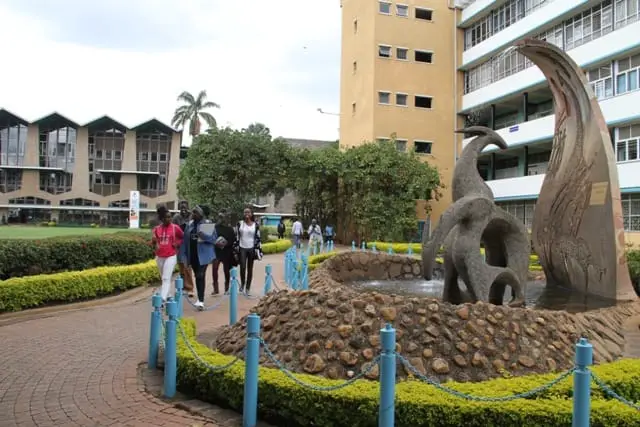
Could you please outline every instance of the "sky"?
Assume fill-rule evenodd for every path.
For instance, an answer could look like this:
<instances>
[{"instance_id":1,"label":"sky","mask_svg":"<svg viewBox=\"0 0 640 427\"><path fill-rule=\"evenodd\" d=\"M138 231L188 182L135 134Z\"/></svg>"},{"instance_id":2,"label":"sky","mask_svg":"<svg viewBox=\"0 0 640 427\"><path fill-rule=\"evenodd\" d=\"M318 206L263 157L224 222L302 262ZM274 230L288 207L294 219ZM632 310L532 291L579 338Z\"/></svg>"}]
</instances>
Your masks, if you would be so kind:
<instances>
[{"instance_id":1,"label":"sky","mask_svg":"<svg viewBox=\"0 0 640 427\"><path fill-rule=\"evenodd\" d=\"M318 113L318 108L331 113L339 113L340 17L339 0L232 0L0 0L0 51L3 55L0 77L0 106L29 121L33 121L54 111L82 124L106 114L128 126L132 127L154 117L169 124L177 104L176 98L183 90L195 94L204 88L210 99L222 107L211 111L220 126L242 128L253 122L261 122L268 126L274 136L334 140L338 139L339 118L334 115Z\"/></svg>"}]
</instances>

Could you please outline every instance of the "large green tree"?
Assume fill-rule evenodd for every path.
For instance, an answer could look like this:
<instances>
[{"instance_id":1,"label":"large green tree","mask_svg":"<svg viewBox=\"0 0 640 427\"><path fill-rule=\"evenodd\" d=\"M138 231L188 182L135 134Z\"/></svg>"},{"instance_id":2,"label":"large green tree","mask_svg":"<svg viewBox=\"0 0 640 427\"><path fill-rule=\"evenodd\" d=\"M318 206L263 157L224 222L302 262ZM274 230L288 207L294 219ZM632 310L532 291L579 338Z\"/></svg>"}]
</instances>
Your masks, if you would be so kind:
<instances>
[{"instance_id":1,"label":"large green tree","mask_svg":"<svg viewBox=\"0 0 640 427\"><path fill-rule=\"evenodd\" d=\"M257 195L273 194L277 200L283 195L289 185L288 169L291 163L291 149L283 139L273 139L267 134L227 128L214 128L195 138L190 148L189 153L180 173L177 184L180 195L193 203L203 203L211 207L214 213L224 209L238 216L247 204L254 202Z\"/></svg>"},{"instance_id":2,"label":"large green tree","mask_svg":"<svg viewBox=\"0 0 640 427\"><path fill-rule=\"evenodd\" d=\"M298 214L307 220L315 217L324 223L331 222L339 224L343 239L388 240L406 240L416 234L416 200L438 198L440 183L438 171L422 160L414 153L405 153L397 151L394 140L366 144L343 151L334 148L299 153L299 162L293 184L296 193Z\"/></svg>"},{"instance_id":3,"label":"large green tree","mask_svg":"<svg viewBox=\"0 0 640 427\"><path fill-rule=\"evenodd\" d=\"M207 101L207 91L201 90L195 98L191 93L184 91L176 99L183 104L176 108L171 122L172 126L183 129L189 122L189 132L192 137L199 135L201 128L201 120L204 120L209 128L216 128L217 124L216 120L213 115L204 110L221 107L216 103L211 101Z\"/></svg>"}]
</instances>

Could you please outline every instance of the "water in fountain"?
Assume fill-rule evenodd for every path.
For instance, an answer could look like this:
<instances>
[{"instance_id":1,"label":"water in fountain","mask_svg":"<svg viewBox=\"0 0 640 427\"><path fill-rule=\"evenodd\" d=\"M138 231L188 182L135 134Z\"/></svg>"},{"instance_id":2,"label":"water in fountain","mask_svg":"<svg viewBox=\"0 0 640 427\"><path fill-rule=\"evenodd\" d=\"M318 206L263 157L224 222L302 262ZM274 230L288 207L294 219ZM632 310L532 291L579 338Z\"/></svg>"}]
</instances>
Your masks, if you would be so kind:
<instances>
[{"instance_id":1,"label":"water in fountain","mask_svg":"<svg viewBox=\"0 0 640 427\"><path fill-rule=\"evenodd\" d=\"M569 289L558 287L547 287L545 280L532 280L527 283L525 294L526 306L531 308L555 310L563 310L574 313L607 307L613 305L612 301L600 299L596 297L583 295ZM444 283L443 278L439 277L431 280L418 279L408 280L371 280L357 281L352 283L355 288L361 291L374 291L389 294L435 298L440 299L443 293ZM504 301L507 305L511 298L511 291L507 288ZM460 280L459 285L462 290L466 290L464 283Z\"/></svg>"}]
</instances>

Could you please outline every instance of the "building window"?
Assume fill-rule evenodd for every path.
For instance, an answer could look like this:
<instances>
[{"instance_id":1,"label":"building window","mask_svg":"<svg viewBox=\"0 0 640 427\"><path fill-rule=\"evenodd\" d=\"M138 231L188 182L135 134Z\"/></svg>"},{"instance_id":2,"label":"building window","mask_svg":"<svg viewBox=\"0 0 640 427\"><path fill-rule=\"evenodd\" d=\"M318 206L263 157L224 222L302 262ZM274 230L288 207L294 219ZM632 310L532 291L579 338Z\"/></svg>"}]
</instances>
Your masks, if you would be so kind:
<instances>
[{"instance_id":1,"label":"building window","mask_svg":"<svg viewBox=\"0 0 640 427\"><path fill-rule=\"evenodd\" d=\"M640 192L635 194L622 194L621 197L623 222L625 231L640 231Z\"/></svg>"},{"instance_id":2,"label":"building window","mask_svg":"<svg viewBox=\"0 0 640 427\"><path fill-rule=\"evenodd\" d=\"M400 48L396 48L396 59L401 60L408 60L408 49L406 48L402 48L398 47Z\"/></svg>"},{"instance_id":3,"label":"building window","mask_svg":"<svg viewBox=\"0 0 640 427\"><path fill-rule=\"evenodd\" d=\"M615 5L615 25L616 29L620 28L634 22L638 21L639 17L640 9L640 0L616 0Z\"/></svg>"},{"instance_id":4,"label":"building window","mask_svg":"<svg viewBox=\"0 0 640 427\"><path fill-rule=\"evenodd\" d=\"M492 24L493 32L499 32L513 24L524 17L524 2L509 1L492 12L493 23Z\"/></svg>"},{"instance_id":5,"label":"building window","mask_svg":"<svg viewBox=\"0 0 640 427\"><path fill-rule=\"evenodd\" d=\"M565 33L566 41L565 50L570 50L605 35L613 30L613 8L610 0L605 0L600 4L589 9L573 17L565 22Z\"/></svg>"},{"instance_id":6,"label":"building window","mask_svg":"<svg viewBox=\"0 0 640 427\"><path fill-rule=\"evenodd\" d=\"M638 89L640 85L639 79L640 77L640 53L632 56L616 61L616 94L623 94L627 92L633 91Z\"/></svg>"},{"instance_id":7,"label":"building window","mask_svg":"<svg viewBox=\"0 0 640 427\"><path fill-rule=\"evenodd\" d=\"M408 104L408 95L404 93L396 93L396 105L401 106L407 106Z\"/></svg>"},{"instance_id":8,"label":"building window","mask_svg":"<svg viewBox=\"0 0 640 427\"><path fill-rule=\"evenodd\" d=\"M596 97L600 100L614 96L613 84L612 69L611 63L597 68L586 71L586 76Z\"/></svg>"},{"instance_id":9,"label":"building window","mask_svg":"<svg viewBox=\"0 0 640 427\"><path fill-rule=\"evenodd\" d=\"M500 202L496 202L496 205L503 209L514 216L523 223L528 230L530 230L532 226L533 217L535 208L536 200L520 200L518 201Z\"/></svg>"},{"instance_id":10,"label":"building window","mask_svg":"<svg viewBox=\"0 0 640 427\"><path fill-rule=\"evenodd\" d=\"M384 137L377 137L376 140L377 143L381 143L388 142L392 139Z\"/></svg>"},{"instance_id":11,"label":"building window","mask_svg":"<svg viewBox=\"0 0 640 427\"><path fill-rule=\"evenodd\" d=\"M39 176L39 190L55 195L71 191L72 187L73 177L72 173L61 173L40 171Z\"/></svg>"},{"instance_id":12,"label":"building window","mask_svg":"<svg viewBox=\"0 0 640 427\"><path fill-rule=\"evenodd\" d=\"M489 15L471 27L465 30L465 50L470 48L476 45L490 37L492 33L491 27L492 21L491 15Z\"/></svg>"},{"instance_id":13,"label":"building window","mask_svg":"<svg viewBox=\"0 0 640 427\"><path fill-rule=\"evenodd\" d=\"M390 15L391 13L391 3L387 2L380 1L379 4L379 12L383 14L387 14Z\"/></svg>"},{"instance_id":14,"label":"building window","mask_svg":"<svg viewBox=\"0 0 640 427\"><path fill-rule=\"evenodd\" d=\"M0 165L17 166L22 166L24 158L26 141L27 139L27 127L12 120L7 120L9 121L0 124Z\"/></svg>"},{"instance_id":15,"label":"building window","mask_svg":"<svg viewBox=\"0 0 640 427\"><path fill-rule=\"evenodd\" d=\"M378 48L378 53L379 57L386 58L391 58L391 46L385 45L379 45Z\"/></svg>"},{"instance_id":16,"label":"building window","mask_svg":"<svg viewBox=\"0 0 640 427\"><path fill-rule=\"evenodd\" d=\"M542 33L534 38L545 41L558 47L563 50L564 46L564 28L562 24L560 24Z\"/></svg>"},{"instance_id":17,"label":"building window","mask_svg":"<svg viewBox=\"0 0 640 427\"><path fill-rule=\"evenodd\" d=\"M396 12L397 16L404 17L408 17L409 15L409 6L407 5L401 4L397 4L396 7Z\"/></svg>"},{"instance_id":18,"label":"building window","mask_svg":"<svg viewBox=\"0 0 640 427\"><path fill-rule=\"evenodd\" d=\"M615 137L615 144L616 158L617 162L631 161L640 159L640 149L639 145L640 135L640 124L616 128Z\"/></svg>"},{"instance_id":19,"label":"building window","mask_svg":"<svg viewBox=\"0 0 640 427\"><path fill-rule=\"evenodd\" d=\"M432 19L433 11L429 9L419 8L415 7L415 18L421 20L432 21Z\"/></svg>"},{"instance_id":20,"label":"building window","mask_svg":"<svg viewBox=\"0 0 640 427\"><path fill-rule=\"evenodd\" d=\"M432 108L432 97L416 95L414 101L415 107L428 109Z\"/></svg>"},{"instance_id":21,"label":"building window","mask_svg":"<svg viewBox=\"0 0 640 427\"><path fill-rule=\"evenodd\" d=\"M352 67L352 71L354 75L357 71L357 61L353 61Z\"/></svg>"},{"instance_id":22,"label":"building window","mask_svg":"<svg viewBox=\"0 0 640 427\"><path fill-rule=\"evenodd\" d=\"M431 154L432 152L432 142L419 140L414 140L414 152L420 154Z\"/></svg>"},{"instance_id":23,"label":"building window","mask_svg":"<svg viewBox=\"0 0 640 427\"><path fill-rule=\"evenodd\" d=\"M431 63L432 63L433 52L432 54L432 52L417 50L415 52L414 58L416 62Z\"/></svg>"},{"instance_id":24,"label":"building window","mask_svg":"<svg viewBox=\"0 0 640 427\"><path fill-rule=\"evenodd\" d=\"M407 140L405 139L396 139L395 142L396 146L396 150L400 152L406 152L407 146Z\"/></svg>"},{"instance_id":25,"label":"building window","mask_svg":"<svg viewBox=\"0 0 640 427\"><path fill-rule=\"evenodd\" d=\"M390 92L380 91L378 93L378 103L383 104L390 104L390 96L391 96Z\"/></svg>"},{"instance_id":26,"label":"building window","mask_svg":"<svg viewBox=\"0 0 640 427\"><path fill-rule=\"evenodd\" d=\"M7 193L20 190L22 182L22 170L4 169L0 169L0 193Z\"/></svg>"}]
</instances>

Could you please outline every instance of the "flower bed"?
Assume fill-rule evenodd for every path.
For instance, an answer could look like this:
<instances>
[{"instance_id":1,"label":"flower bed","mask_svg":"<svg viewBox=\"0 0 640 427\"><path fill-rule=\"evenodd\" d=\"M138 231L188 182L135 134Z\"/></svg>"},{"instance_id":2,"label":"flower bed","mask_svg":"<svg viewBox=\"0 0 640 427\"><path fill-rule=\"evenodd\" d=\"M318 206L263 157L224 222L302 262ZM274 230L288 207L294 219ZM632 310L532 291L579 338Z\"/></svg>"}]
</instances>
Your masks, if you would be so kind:
<instances>
[{"instance_id":1,"label":"flower bed","mask_svg":"<svg viewBox=\"0 0 640 427\"><path fill-rule=\"evenodd\" d=\"M50 304L68 303L78 301L92 299L137 287L146 285L159 280L158 270L155 261L149 261L144 263L126 266L100 267L80 272L69 272L13 278L0 282L0 313L25 309Z\"/></svg>"},{"instance_id":2,"label":"flower bed","mask_svg":"<svg viewBox=\"0 0 640 427\"><path fill-rule=\"evenodd\" d=\"M498 403L476 403L451 396L413 379L396 385L396 426L455 426L571 426L572 406L572 379L568 378L537 397ZM345 388L330 392L323 392L299 386L279 370L260 366L259 371L258 409L261 417L279 425L296 426L331 426L368 427L377 425L379 384L375 381L359 380ZM178 334L178 385L180 390L206 401L231 407L238 411L242 411L244 375L244 362L240 361L224 371L211 372L198 361ZM450 388L478 396L506 396L530 390L548 382L558 375L549 374L493 380L477 383L446 383ZM633 400L640 399L640 360L624 360L592 368L594 372L618 393ZM592 392L591 423L595 426L623 426L638 425L640 418L638 412L618 402L606 398L595 388ZM182 324L191 345L202 359L214 366L225 365L232 361L234 357L222 355L197 342L195 324L192 319L183 319ZM302 381L319 386L337 385L342 382L303 374L294 374Z\"/></svg>"}]
</instances>

